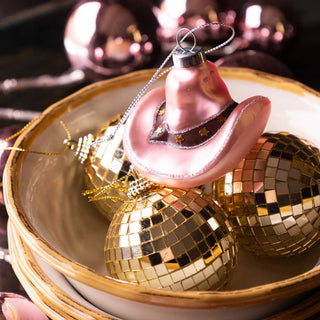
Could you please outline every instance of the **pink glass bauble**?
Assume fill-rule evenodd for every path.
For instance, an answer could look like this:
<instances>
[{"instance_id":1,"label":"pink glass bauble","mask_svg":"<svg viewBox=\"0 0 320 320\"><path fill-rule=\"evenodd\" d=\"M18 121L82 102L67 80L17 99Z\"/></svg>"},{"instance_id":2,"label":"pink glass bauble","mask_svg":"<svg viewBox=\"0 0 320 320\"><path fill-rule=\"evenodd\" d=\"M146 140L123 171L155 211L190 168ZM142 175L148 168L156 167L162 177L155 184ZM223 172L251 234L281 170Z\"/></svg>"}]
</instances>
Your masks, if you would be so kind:
<instances>
[{"instance_id":1,"label":"pink glass bauble","mask_svg":"<svg viewBox=\"0 0 320 320\"><path fill-rule=\"evenodd\" d=\"M289 68L278 59L270 54L253 50L246 50L244 51L240 51L227 56L225 56L216 61L215 62L216 66L231 67L240 67L253 69L290 78L293 78L293 75Z\"/></svg>"},{"instance_id":2,"label":"pink glass bauble","mask_svg":"<svg viewBox=\"0 0 320 320\"><path fill-rule=\"evenodd\" d=\"M87 0L79 3L72 12L68 20L65 31L64 42L66 51L71 62L75 69L83 70L89 79L101 79L109 76L113 76L126 73L142 67L146 67L156 55L157 51L157 44L156 31L158 24L149 2L145 0L118 0L114 1L110 0Z\"/></svg>"},{"instance_id":3,"label":"pink glass bauble","mask_svg":"<svg viewBox=\"0 0 320 320\"><path fill-rule=\"evenodd\" d=\"M235 20L236 12L226 7L226 1L216 0L177 0L173 1L167 0L162 0L159 6L153 9L156 15L160 26L158 33L160 39L164 50L170 52L176 44L176 33L182 28L187 28L191 29L206 23L218 21L233 25ZM196 31L197 44L205 48L208 46L212 47L214 43L221 43L221 40L227 38L229 30L218 26L213 26L202 29ZM191 36L187 41L193 43L193 39Z\"/></svg>"},{"instance_id":4,"label":"pink glass bauble","mask_svg":"<svg viewBox=\"0 0 320 320\"><path fill-rule=\"evenodd\" d=\"M254 0L252 1L248 1L241 9L238 19L238 26L241 38L249 43L250 48L259 49L266 51L277 51L282 50L285 42L294 37L296 30L296 24L294 21L292 10L290 6L285 1Z\"/></svg>"},{"instance_id":5,"label":"pink glass bauble","mask_svg":"<svg viewBox=\"0 0 320 320\"><path fill-rule=\"evenodd\" d=\"M0 319L9 320L48 320L48 318L36 305L26 298L22 296L13 293L1 292L0 295L0 302L1 308L0 315Z\"/></svg>"}]
</instances>

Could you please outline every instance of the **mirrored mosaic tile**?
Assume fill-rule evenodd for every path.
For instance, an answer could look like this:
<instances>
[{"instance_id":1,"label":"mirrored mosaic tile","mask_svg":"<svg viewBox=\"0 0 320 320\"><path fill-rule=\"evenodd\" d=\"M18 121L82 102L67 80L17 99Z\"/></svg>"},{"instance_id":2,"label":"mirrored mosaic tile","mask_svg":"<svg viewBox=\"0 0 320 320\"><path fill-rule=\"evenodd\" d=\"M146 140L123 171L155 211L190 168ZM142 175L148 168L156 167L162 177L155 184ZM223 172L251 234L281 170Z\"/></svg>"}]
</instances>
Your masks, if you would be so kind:
<instances>
[{"instance_id":1,"label":"mirrored mosaic tile","mask_svg":"<svg viewBox=\"0 0 320 320\"><path fill-rule=\"evenodd\" d=\"M320 154L318 149L312 146L307 142L287 133L280 133L276 134L266 133L260 138L244 160L231 172L213 183L213 191L215 199L221 203L230 216L230 221L242 246L259 255L282 256L289 256L304 251L320 239L320 208L319 204L320 170ZM250 186L248 179L249 175L253 177ZM247 171L253 169L253 175ZM239 167L244 169L239 171Z\"/></svg>"},{"instance_id":2,"label":"mirrored mosaic tile","mask_svg":"<svg viewBox=\"0 0 320 320\"><path fill-rule=\"evenodd\" d=\"M97 144L91 147L89 156L85 164L85 179L87 188L90 190L96 189L110 184L122 178L125 178L123 181L118 183L119 187L127 186L132 178L126 178L128 172L131 164L127 159L124 152L122 141L122 130L119 129L114 139ZM104 199L100 201L93 201L94 204L105 217L110 221L117 210L124 202L119 199L127 200L127 194L118 188L112 188L103 194L103 195L111 197L108 199ZM119 114L105 124L97 134L94 141L102 140L115 131L116 126L120 120L121 115Z\"/></svg>"},{"instance_id":3,"label":"mirrored mosaic tile","mask_svg":"<svg viewBox=\"0 0 320 320\"><path fill-rule=\"evenodd\" d=\"M127 202L117 211L108 229L105 246L105 256L107 269L112 277L150 287L174 290L200 290L219 289L229 280L236 264L237 252L237 246L232 229L224 211L221 207L211 201L209 196L205 195L200 189L193 189L185 190L163 188L139 200ZM146 218L141 214L137 221L136 211L142 212L147 210L152 213ZM140 223L140 228L130 228L130 224ZM124 215L129 213L129 219L123 219ZM134 259L134 264L130 263Z\"/></svg>"}]
</instances>

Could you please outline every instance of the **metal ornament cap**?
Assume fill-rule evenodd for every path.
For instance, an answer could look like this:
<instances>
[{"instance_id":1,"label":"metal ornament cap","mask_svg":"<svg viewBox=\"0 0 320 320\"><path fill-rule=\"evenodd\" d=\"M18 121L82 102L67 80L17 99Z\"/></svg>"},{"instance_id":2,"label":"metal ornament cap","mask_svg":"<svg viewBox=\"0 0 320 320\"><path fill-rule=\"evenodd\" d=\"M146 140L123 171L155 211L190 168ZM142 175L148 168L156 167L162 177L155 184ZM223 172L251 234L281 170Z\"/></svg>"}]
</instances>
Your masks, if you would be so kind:
<instances>
[{"instance_id":1,"label":"metal ornament cap","mask_svg":"<svg viewBox=\"0 0 320 320\"><path fill-rule=\"evenodd\" d=\"M181 68L186 68L195 66L204 63L206 60L206 56L202 48L198 46L194 46L196 47L189 47L176 49L172 57L173 59L174 67Z\"/></svg>"}]
</instances>

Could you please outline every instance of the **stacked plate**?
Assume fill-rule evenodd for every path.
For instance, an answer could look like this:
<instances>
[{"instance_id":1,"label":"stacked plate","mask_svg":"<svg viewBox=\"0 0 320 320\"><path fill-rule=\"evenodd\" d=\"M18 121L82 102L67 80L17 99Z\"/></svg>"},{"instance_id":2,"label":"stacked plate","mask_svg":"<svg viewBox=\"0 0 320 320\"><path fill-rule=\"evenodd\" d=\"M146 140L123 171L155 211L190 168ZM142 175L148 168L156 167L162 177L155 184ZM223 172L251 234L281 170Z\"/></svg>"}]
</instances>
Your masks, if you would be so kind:
<instances>
[{"instance_id":1,"label":"stacked plate","mask_svg":"<svg viewBox=\"0 0 320 320\"><path fill-rule=\"evenodd\" d=\"M26 153L13 151L9 159L4 176L5 193L7 208L10 217L9 228L9 242L14 270L33 301L53 319L155 319L213 319L286 319L290 317L301 319L320 311L320 269L318 265L320 242L301 255L285 259L260 258L241 250L239 254L239 262L233 278L222 292L187 292L160 290L127 283L110 278L105 268L103 250L107 227L105 220L81 194L84 187L83 169L70 151L54 157L30 152ZM73 139L97 131L111 117L124 111L139 90L152 76L153 70L135 73L92 85L57 103L46 110L41 118L34 121L17 140L16 145L23 149L48 153L64 150L63 142L66 138L66 131L59 120L65 123ZM273 111L266 131L287 131L310 141L320 148L320 137L316 129L320 121L320 94L294 81L249 70L223 67L220 71L235 101L241 101L250 96L260 94L270 97ZM162 79L156 85L164 85Z\"/></svg>"},{"instance_id":2,"label":"stacked plate","mask_svg":"<svg viewBox=\"0 0 320 320\"><path fill-rule=\"evenodd\" d=\"M63 275L53 268L37 255L31 252L29 247L25 244L23 240L17 233L15 229L9 221L8 228L8 238L10 242L10 250L11 260L15 271L20 281L34 302L48 315L53 319L118 319L95 307L83 298L70 284Z\"/></svg>"}]
</instances>

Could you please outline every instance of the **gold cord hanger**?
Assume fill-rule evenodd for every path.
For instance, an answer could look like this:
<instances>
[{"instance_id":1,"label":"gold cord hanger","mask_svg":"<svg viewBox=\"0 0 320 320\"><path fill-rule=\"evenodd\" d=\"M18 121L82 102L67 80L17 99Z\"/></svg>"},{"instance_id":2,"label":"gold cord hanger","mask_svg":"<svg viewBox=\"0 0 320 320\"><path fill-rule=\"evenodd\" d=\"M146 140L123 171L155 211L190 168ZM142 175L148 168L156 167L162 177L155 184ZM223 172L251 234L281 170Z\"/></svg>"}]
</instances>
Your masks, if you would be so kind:
<instances>
[{"instance_id":1,"label":"gold cord hanger","mask_svg":"<svg viewBox=\"0 0 320 320\"><path fill-rule=\"evenodd\" d=\"M46 152L36 151L18 147L0 147L2 150L6 150L24 152L42 155L52 156L56 156L60 155L64 153L70 148L70 144L66 143L64 148L62 151L58 152ZM44 115L39 116L28 123L20 130L7 138L3 140L3 142L7 142L19 136L24 132L36 121L40 119ZM59 120L59 122L65 131L67 136L67 141L71 141L71 134L65 123L61 120ZM54 116L49 114L49 116L51 116L55 118Z\"/></svg>"}]
</instances>

